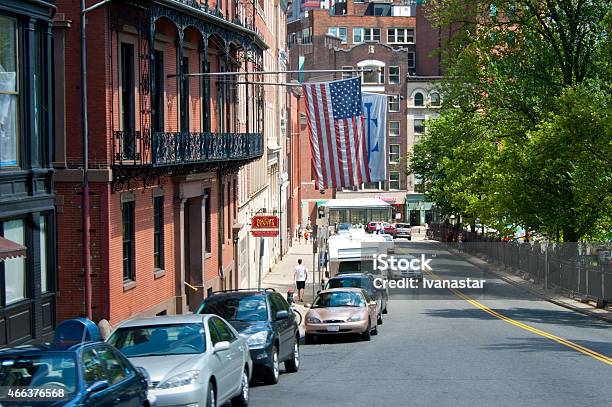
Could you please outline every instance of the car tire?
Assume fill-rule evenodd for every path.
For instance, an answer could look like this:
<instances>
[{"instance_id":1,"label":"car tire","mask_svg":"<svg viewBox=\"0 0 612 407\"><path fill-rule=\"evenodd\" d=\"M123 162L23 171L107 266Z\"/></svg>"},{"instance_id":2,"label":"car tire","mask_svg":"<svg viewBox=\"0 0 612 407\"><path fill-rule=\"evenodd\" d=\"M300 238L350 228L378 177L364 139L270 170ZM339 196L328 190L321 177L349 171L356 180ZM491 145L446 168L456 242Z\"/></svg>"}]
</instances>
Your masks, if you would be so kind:
<instances>
[{"instance_id":1,"label":"car tire","mask_svg":"<svg viewBox=\"0 0 612 407\"><path fill-rule=\"evenodd\" d=\"M371 335L378 335L378 325L375 325L372 331Z\"/></svg>"},{"instance_id":2,"label":"car tire","mask_svg":"<svg viewBox=\"0 0 612 407\"><path fill-rule=\"evenodd\" d=\"M370 341L371 339L371 322L369 319L367 328L365 332L363 332L362 337L363 340L366 341Z\"/></svg>"},{"instance_id":3,"label":"car tire","mask_svg":"<svg viewBox=\"0 0 612 407\"><path fill-rule=\"evenodd\" d=\"M249 384L248 371L245 366L241 380L242 380L240 389L240 393L231 400L232 407L247 407L249 403L249 390L250 392Z\"/></svg>"},{"instance_id":4,"label":"car tire","mask_svg":"<svg viewBox=\"0 0 612 407\"><path fill-rule=\"evenodd\" d=\"M383 319L382 314L378 314L377 320L377 324L375 325L382 325L383 323Z\"/></svg>"},{"instance_id":5,"label":"car tire","mask_svg":"<svg viewBox=\"0 0 612 407\"><path fill-rule=\"evenodd\" d=\"M215 388L212 382L209 382L207 390L206 400L206 407L217 407L217 403L216 394Z\"/></svg>"},{"instance_id":6,"label":"car tire","mask_svg":"<svg viewBox=\"0 0 612 407\"><path fill-rule=\"evenodd\" d=\"M385 302L385 306L383 310L382 309L382 314L387 314L388 312L388 302L389 301Z\"/></svg>"},{"instance_id":7,"label":"car tire","mask_svg":"<svg viewBox=\"0 0 612 407\"><path fill-rule=\"evenodd\" d=\"M276 346L273 346L271 354L271 361L272 365L268 368L264 377L264 382L269 385L273 385L278 383L280 372L280 366L278 350Z\"/></svg>"},{"instance_id":8,"label":"car tire","mask_svg":"<svg viewBox=\"0 0 612 407\"><path fill-rule=\"evenodd\" d=\"M305 336L305 343L308 344L314 344L316 343L316 339L315 335L306 333Z\"/></svg>"},{"instance_id":9,"label":"car tire","mask_svg":"<svg viewBox=\"0 0 612 407\"><path fill-rule=\"evenodd\" d=\"M293 352L292 357L284 362L285 370L289 373L294 373L299 370L300 362L299 339L297 336L294 341L294 348Z\"/></svg>"}]
</instances>

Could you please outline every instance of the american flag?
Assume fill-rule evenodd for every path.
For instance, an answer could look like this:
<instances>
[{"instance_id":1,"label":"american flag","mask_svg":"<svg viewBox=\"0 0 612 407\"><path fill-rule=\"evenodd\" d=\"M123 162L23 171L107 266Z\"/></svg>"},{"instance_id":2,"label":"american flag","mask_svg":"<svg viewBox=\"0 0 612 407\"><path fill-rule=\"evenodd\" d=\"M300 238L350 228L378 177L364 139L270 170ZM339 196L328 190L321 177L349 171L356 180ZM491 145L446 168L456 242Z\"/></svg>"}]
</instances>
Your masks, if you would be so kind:
<instances>
[{"instance_id":1,"label":"american flag","mask_svg":"<svg viewBox=\"0 0 612 407\"><path fill-rule=\"evenodd\" d=\"M367 159L366 140L364 134L364 118L362 113L361 78L346 79L325 83L307 84L303 85L304 92L306 99L306 111L311 143L312 157L312 163L315 170L315 182L318 189L357 186L365 182L370 182L370 174Z\"/></svg>"}]
</instances>

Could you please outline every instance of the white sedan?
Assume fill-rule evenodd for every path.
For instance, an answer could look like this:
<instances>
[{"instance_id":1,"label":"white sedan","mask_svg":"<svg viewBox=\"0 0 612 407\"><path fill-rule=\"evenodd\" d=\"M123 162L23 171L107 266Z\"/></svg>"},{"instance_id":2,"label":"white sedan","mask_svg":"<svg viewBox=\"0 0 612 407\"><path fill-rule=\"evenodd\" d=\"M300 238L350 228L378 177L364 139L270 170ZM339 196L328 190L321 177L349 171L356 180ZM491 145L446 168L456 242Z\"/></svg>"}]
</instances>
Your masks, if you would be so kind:
<instances>
[{"instance_id":1,"label":"white sedan","mask_svg":"<svg viewBox=\"0 0 612 407\"><path fill-rule=\"evenodd\" d=\"M168 406L173 405L218 407L231 400L233 406L247 406L249 399L249 383L252 371L252 362L246 341L225 320L215 315L197 314L189 315L163 316L126 321L116 328L107 341L121 351L136 366L143 367L150 375L149 393L155 400L155 406Z\"/></svg>"}]
</instances>

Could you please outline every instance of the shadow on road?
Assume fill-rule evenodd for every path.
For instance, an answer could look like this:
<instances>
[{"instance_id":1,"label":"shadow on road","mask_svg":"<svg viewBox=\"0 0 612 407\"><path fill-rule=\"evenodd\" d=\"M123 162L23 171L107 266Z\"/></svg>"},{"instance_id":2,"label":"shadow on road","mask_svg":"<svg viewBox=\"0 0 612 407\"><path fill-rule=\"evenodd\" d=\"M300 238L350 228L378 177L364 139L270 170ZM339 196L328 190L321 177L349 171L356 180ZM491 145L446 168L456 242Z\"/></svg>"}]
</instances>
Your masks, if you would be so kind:
<instances>
[{"instance_id":1,"label":"shadow on road","mask_svg":"<svg viewBox=\"0 0 612 407\"><path fill-rule=\"evenodd\" d=\"M539 352L544 350L551 351L558 351L577 352L571 348L545 338L533 337L535 338L506 338L507 342L488 345L484 347L484 349L497 351L504 350L509 350L523 352ZM612 345L608 342L568 339L570 341L608 356L612 350Z\"/></svg>"}]
</instances>

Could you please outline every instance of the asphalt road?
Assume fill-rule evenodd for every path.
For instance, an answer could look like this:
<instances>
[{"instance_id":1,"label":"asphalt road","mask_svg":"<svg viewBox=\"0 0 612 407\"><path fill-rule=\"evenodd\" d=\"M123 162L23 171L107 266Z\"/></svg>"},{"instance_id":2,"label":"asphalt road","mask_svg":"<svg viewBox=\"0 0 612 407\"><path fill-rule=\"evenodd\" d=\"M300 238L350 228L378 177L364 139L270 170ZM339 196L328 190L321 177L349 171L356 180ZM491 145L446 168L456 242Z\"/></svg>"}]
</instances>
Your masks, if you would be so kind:
<instances>
[{"instance_id":1,"label":"asphalt road","mask_svg":"<svg viewBox=\"0 0 612 407\"><path fill-rule=\"evenodd\" d=\"M301 346L302 364L297 374L282 374L278 385L251 387L251 407L286 406L496 406L612 406L612 338L612 325L573 312L534 297L488 275L444 250L435 243L406 243L398 252L423 253L434 258L431 263L434 274L440 278L486 278L485 290L461 290L456 294L447 289L431 290L392 290L389 311L379 329L380 333L369 342L346 338L332 339L316 345ZM469 298L460 298L461 292L469 294Z\"/></svg>"}]
</instances>

